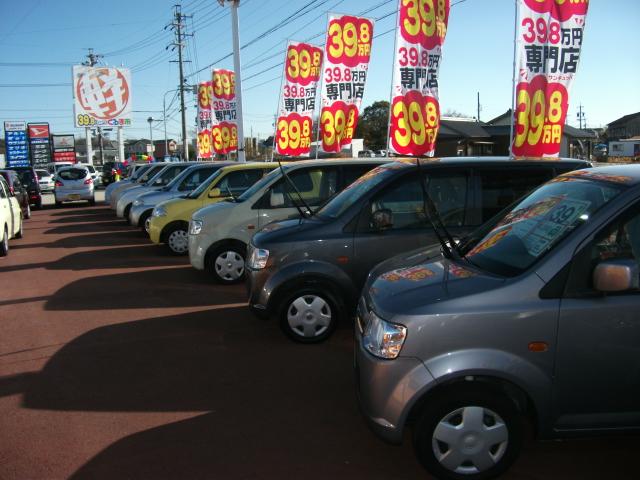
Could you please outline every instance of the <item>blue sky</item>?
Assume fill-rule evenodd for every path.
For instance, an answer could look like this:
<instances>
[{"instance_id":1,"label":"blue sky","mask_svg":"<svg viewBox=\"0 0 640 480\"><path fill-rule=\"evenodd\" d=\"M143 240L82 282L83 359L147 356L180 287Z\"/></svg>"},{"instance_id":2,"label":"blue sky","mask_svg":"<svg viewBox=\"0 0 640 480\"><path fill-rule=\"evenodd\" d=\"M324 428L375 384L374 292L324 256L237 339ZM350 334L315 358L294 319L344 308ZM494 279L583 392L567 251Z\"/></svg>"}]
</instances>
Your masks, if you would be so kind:
<instances>
[{"instance_id":1,"label":"blue sky","mask_svg":"<svg viewBox=\"0 0 640 480\"><path fill-rule=\"evenodd\" d=\"M128 138L149 137L147 117L162 118L162 96L178 84L177 55L164 49L173 40L172 33L163 27L171 21L175 0L110 0L106 2L90 2L78 0L0 0L2 23L0 36L0 120L49 121L53 133L73 133L83 136L83 130L73 128L71 83L71 65L84 61L89 47L104 55L103 64L132 68L134 124L124 132ZM476 95L480 91L481 119L487 120L503 113L510 107L513 45L514 0L453 0L440 75L440 101L442 111L453 110L472 116L476 116ZM640 0L594 0L590 4L580 66L571 93L568 123L577 126L576 114L578 105L582 103L588 127L602 126L626 114L640 111L640 67L637 31L640 20ZM356 14L375 7L364 16L378 19L374 33L378 35L393 29L397 0L316 0L313 10L242 50L245 132L265 137L271 134L282 67L275 65L282 62L287 39L323 43L327 11ZM229 7L222 8L216 0L184 0L182 13L194 15L187 22L189 32L195 32L186 50L188 81L194 83L207 79L210 64L232 52ZM242 46L277 25L311 0L242 0L240 10L240 39ZM394 33L390 31L374 39L370 69L363 105L389 97ZM169 111L168 131L170 137L179 138L180 118L175 101ZM190 98L187 121L190 126L195 122L194 98ZM232 57L216 62L217 67L233 69ZM154 140L163 137L163 125L158 121L154 126ZM62 86L17 87L16 84L70 84Z\"/></svg>"}]
</instances>

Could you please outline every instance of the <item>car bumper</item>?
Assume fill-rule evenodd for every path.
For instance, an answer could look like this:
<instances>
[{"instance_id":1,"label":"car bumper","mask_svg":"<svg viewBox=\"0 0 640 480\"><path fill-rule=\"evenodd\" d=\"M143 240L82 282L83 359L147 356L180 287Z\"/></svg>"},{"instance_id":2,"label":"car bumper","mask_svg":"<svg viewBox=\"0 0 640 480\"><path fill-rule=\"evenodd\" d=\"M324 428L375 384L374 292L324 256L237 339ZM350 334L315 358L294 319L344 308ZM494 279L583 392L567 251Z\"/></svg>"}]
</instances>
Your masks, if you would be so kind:
<instances>
[{"instance_id":1,"label":"car bumper","mask_svg":"<svg viewBox=\"0 0 640 480\"><path fill-rule=\"evenodd\" d=\"M151 241L155 244L161 244L161 234L163 229L166 223L160 219L163 217L152 217L150 221L148 234Z\"/></svg>"},{"instance_id":2,"label":"car bumper","mask_svg":"<svg viewBox=\"0 0 640 480\"><path fill-rule=\"evenodd\" d=\"M52 182L50 183L40 183L39 185L42 192L49 192L54 190L55 186L56 185Z\"/></svg>"},{"instance_id":3,"label":"car bumper","mask_svg":"<svg viewBox=\"0 0 640 480\"><path fill-rule=\"evenodd\" d=\"M153 205L141 205L137 206L132 206L129 213L129 218L130 224L134 226L138 226L143 227L139 224L141 216L146 212L152 213L151 212L153 209Z\"/></svg>"},{"instance_id":4,"label":"car bumper","mask_svg":"<svg viewBox=\"0 0 640 480\"><path fill-rule=\"evenodd\" d=\"M122 218L124 218L124 212L127 205L129 204L128 199L121 197L119 201L117 202L116 207L116 213L117 217Z\"/></svg>"},{"instance_id":5,"label":"car bumper","mask_svg":"<svg viewBox=\"0 0 640 480\"><path fill-rule=\"evenodd\" d=\"M213 242L211 238L206 233L202 232L198 235L189 235L189 258L192 266L198 270L205 270L205 262L206 254L210 246Z\"/></svg>"},{"instance_id":6,"label":"car bumper","mask_svg":"<svg viewBox=\"0 0 640 480\"><path fill-rule=\"evenodd\" d=\"M56 202L74 201L81 200L94 200L94 190L70 190L65 192L55 191L54 193Z\"/></svg>"},{"instance_id":7,"label":"car bumper","mask_svg":"<svg viewBox=\"0 0 640 480\"><path fill-rule=\"evenodd\" d=\"M354 363L356 391L360 409L374 433L386 441L397 444L401 443L405 424L409 411L425 390L434 384L434 380L424 365L419 359L410 357L399 357L393 360L380 359L370 354L364 347L362 341L362 335L356 321Z\"/></svg>"},{"instance_id":8,"label":"car bumper","mask_svg":"<svg viewBox=\"0 0 640 480\"><path fill-rule=\"evenodd\" d=\"M259 317L264 318L268 317L271 313L268 309L268 304L271 292L265 288L268 279L271 273L268 268L258 270L254 270L249 268L245 268L245 285L251 311Z\"/></svg>"}]
</instances>

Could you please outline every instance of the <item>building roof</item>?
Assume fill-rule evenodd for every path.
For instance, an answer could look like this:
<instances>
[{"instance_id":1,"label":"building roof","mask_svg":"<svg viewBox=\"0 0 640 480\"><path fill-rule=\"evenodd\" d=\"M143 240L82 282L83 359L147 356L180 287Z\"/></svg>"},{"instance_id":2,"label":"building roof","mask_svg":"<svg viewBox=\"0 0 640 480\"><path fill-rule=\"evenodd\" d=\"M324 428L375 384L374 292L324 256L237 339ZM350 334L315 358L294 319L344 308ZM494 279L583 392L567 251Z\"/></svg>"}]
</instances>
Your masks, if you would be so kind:
<instances>
[{"instance_id":1,"label":"building roof","mask_svg":"<svg viewBox=\"0 0 640 480\"><path fill-rule=\"evenodd\" d=\"M640 112L636 112L638 113L629 114L622 117L609 123L608 125L609 127L614 126L628 122L628 121L637 118L635 117L640 117Z\"/></svg>"},{"instance_id":2,"label":"building roof","mask_svg":"<svg viewBox=\"0 0 640 480\"><path fill-rule=\"evenodd\" d=\"M491 135L482 127L485 125L481 122L465 120L441 119L439 134L441 138L453 137L460 138L458 137L475 138L490 138Z\"/></svg>"}]
</instances>

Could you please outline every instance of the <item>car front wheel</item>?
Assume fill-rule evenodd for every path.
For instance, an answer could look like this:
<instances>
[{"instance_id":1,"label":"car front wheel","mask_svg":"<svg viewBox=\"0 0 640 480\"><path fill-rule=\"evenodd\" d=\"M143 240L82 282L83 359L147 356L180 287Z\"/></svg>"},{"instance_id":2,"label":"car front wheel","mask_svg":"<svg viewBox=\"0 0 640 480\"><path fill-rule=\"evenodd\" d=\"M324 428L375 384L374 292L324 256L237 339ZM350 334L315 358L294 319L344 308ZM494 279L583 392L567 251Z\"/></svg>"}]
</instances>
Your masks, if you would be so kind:
<instances>
[{"instance_id":1,"label":"car front wheel","mask_svg":"<svg viewBox=\"0 0 640 480\"><path fill-rule=\"evenodd\" d=\"M297 342L304 343L318 343L327 339L333 332L340 318L343 314L343 309L333 295L324 289L316 288L309 288L299 290L288 296L281 305L279 312L279 319L280 327L288 337Z\"/></svg>"},{"instance_id":2,"label":"car front wheel","mask_svg":"<svg viewBox=\"0 0 640 480\"><path fill-rule=\"evenodd\" d=\"M240 282L244 278L245 258L245 254L246 248L237 244L225 244L214 251L209 257L209 261L207 267L208 271L218 283L227 284L232 284Z\"/></svg>"},{"instance_id":3,"label":"car front wheel","mask_svg":"<svg viewBox=\"0 0 640 480\"><path fill-rule=\"evenodd\" d=\"M522 418L513 401L500 392L471 386L466 388L455 389L428 401L414 430L414 446L417 457L425 468L437 478L456 480L484 480L497 477L507 470L517 456L521 448L523 436Z\"/></svg>"},{"instance_id":4,"label":"car front wheel","mask_svg":"<svg viewBox=\"0 0 640 480\"><path fill-rule=\"evenodd\" d=\"M170 252L175 255L185 255L188 251L188 232L186 228L179 226L174 226L167 234L165 243Z\"/></svg>"}]
</instances>

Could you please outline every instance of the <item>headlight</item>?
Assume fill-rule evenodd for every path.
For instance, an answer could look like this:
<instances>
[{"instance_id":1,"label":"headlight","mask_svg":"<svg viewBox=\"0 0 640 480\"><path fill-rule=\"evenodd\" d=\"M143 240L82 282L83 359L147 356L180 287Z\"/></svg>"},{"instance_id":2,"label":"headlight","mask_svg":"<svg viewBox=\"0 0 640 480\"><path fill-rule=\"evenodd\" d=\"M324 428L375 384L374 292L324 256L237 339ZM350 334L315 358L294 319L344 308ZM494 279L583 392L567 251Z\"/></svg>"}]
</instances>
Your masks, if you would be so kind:
<instances>
[{"instance_id":1,"label":"headlight","mask_svg":"<svg viewBox=\"0 0 640 480\"><path fill-rule=\"evenodd\" d=\"M264 269L266 267L269 256L269 251L265 249L254 248L252 247L251 255L250 255L248 264L249 268L256 270Z\"/></svg>"},{"instance_id":2,"label":"headlight","mask_svg":"<svg viewBox=\"0 0 640 480\"><path fill-rule=\"evenodd\" d=\"M370 353L378 357L386 359L394 359L399 355L406 337L406 327L400 325L387 322L371 312L369 321L366 326L363 336L363 345Z\"/></svg>"},{"instance_id":3,"label":"headlight","mask_svg":"<svg viewBox=\"0 0 640 480\"><path fill-rule=\"evenodd\" d=\"M199 220L191 220L190 224L189 233L192 235L197 235L201 233L203 225L203 221Z\"/></svg>"},{"instance_id":4,"label":"headlight","mask_svg":"<svg viewBox=\"0 0 640 480\"><path fill-rule=\"evenodd\" d=\"M144 201L138 199L133 202L133 206L135 207L139 206L144 205Z\"/></svg>"},{"instance_id":5,"label":"headlight","mask_svg":"<svg viewBox=\"0 0 640 480\"><path fill-rule=\"evenodd\" d=\"M152 216L155 217L162 217L167 215L167 212L165 208L160 206L153 209Z\"/></svg>"}]
</instances>

